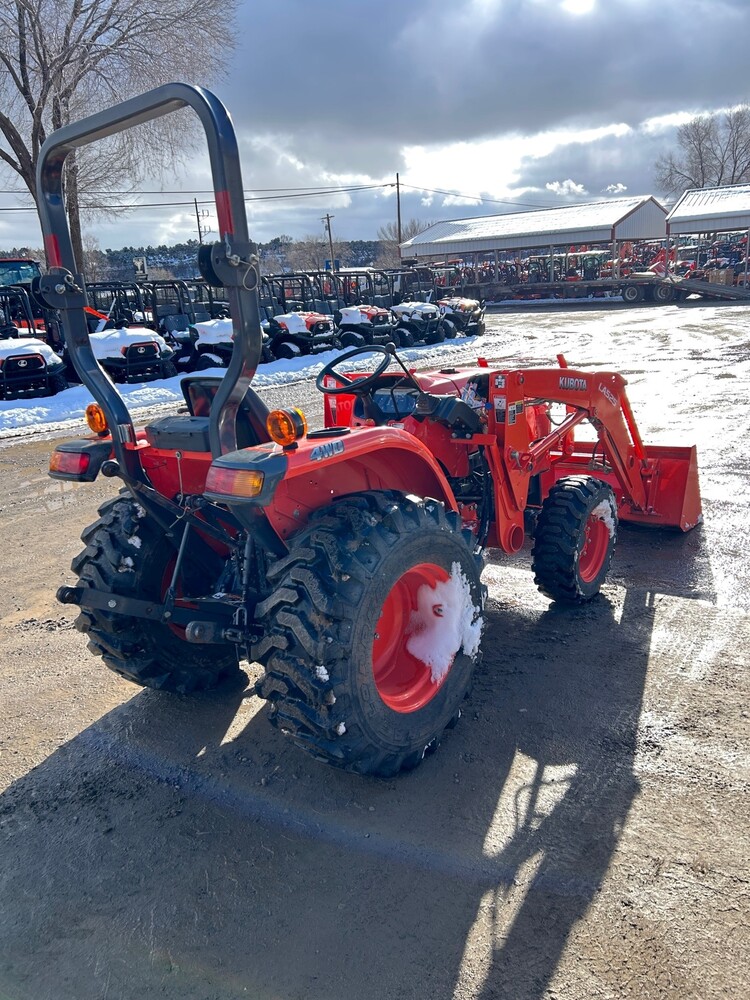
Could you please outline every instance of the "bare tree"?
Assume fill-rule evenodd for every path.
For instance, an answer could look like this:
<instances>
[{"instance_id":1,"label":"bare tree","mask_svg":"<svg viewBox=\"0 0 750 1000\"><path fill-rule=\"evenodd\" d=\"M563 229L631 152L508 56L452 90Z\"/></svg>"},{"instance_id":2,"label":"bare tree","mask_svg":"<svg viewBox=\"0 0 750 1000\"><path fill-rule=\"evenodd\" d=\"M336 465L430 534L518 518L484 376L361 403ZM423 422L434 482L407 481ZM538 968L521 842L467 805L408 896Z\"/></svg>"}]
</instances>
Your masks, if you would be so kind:
<instances>
[{"instance_id":1,"label":"bare tree","mask_svg":"<svg viewBox=\"0 0 750 1000\"><path fill-rule=\"evenodd\" d=\"M687 188L697 188L744 183L750 181L750 105L742 104L722 113L698 116L678 128L676 137L677 151L668 153L658 159L655 165L656 182L660 189L669 194L681 192Z\"/></svg>"},{"instance_id":2,"label":"bare tree","mask_svg":"<svg viewBox=\"0 0 750 1000\"><path fill-rule=\"evenodd\" d=\"M327 236L312 234L292 242L286 250L285 256L287 265L294 271L314 271L324 269L325 263L330 257L330 248ZM334 260L346 260L348 252L348 243L334 240L333 244Z\"/></svg>"},{"instance_id":3,"label":"bare tree","mask_svg":"<svg viewBox=\"0 0 750 1000\"><path fill-rule=\"evenodd\" d=\"M401 262L398 238L398 226L396 222L390 222L380 227L376 233L381 245L376 261L376 267L398 267ZM429 221L422 221L412 218L401 224L401 238L402 242L410 239L429 228L433 223Z\"/></svg>"},{"instance_id":4,"label":"bare tree","mask_svg":"<svg viewBox=\"0 0 750 1000\"><path fill-rule=\"evenodd\" d=\"M0 12L0 161L16 173L36 201L35 169L41 145L51 131L149 88L180 78L192 79L198 66L203 84L219 77L228 47L233 45L236 34L230 27L240 0L114 0L2 0ZM113 211L107 193L120 190L128 177L130 188L146 174L180 161L175 151L190 145L191 119L181 112L67 156L64 183L74 249L79 266L83 259L80 207L100 212Z\"/></svg>"},{"instance_id":5,"label":"bare tree","mask_svg":"<svg viewBox=\"0 0 750 1000\"><path fill-rule=\"evenodd\" d=\"M286 252L286 263L294 271L300 271L321 270L328 253L328 244L321 235L311 234L293 242Z\"/></svg>"},{"instance_id":6,"label":"bare tree","mask_svg":"<svg viewBox=\"0 0 750 1000\"><path fill-rule=\"evenodd\" d=\"M101 249L98 238L92 234L84 232L82 256L80 260L80 265L87 280L92 282L110 279L109 266L107 256Z\"/></svg>"}]
</instances>

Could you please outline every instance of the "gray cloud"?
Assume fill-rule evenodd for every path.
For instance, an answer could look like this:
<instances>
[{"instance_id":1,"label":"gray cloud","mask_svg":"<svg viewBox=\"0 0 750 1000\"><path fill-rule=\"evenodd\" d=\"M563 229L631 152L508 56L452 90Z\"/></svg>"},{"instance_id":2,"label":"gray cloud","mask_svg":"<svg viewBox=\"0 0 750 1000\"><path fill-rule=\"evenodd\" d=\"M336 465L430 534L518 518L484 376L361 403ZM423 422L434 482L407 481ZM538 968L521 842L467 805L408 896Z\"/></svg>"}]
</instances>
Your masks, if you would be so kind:
<instances>
[{"instance_id":1,"label":"gray cloud","mask_svg":"<svg viewBox=\"0 0 750 1000\"><path fill-rule=\"evenodd\" d=\"M708 108L742 100L741 70L745 64L750 25L750 11L744 0L633 0L627 3L600 2L589 15L572 16L553 2L444 3L440 0L379 0L378 4L337 0L278 0L272 4L245 3L239 52L230 71L233 114L244 129L286 129L334 146L341 155L348 156L345 135L380 136L388 145L431 141L440 135L464 140L515 131L527 134L564 125L598 125L620 120L634 125L648 117L685 107Z\"/></svg>"}]
</instances>

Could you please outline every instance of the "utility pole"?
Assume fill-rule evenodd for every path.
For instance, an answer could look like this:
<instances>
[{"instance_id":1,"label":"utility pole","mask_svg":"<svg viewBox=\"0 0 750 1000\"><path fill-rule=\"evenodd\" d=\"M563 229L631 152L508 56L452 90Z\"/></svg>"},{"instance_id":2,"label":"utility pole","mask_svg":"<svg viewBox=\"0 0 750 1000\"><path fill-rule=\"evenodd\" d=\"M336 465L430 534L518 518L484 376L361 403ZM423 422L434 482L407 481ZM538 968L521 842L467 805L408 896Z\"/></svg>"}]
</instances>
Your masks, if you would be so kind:
<instances>
[{"instance_id":1,"label":"utility pole","mask_svg":"<svg viewBox=\"0 0 750 1000\"><path fill-rule=\"evenodd\" d=\"M396 183L397 205L397 240L400 247L402 240L401 215L400 192L399 173L396 173Z\"/></svg>"},{"instance_id":2,"label":"utility pole","mask_svg":"<svg viewBox=\"0 0 750 1000\"><path fill-rule=\"evenodd\" d=\"M331 271L336 271L331 228L331 219L335 217L327 213L321 220L326 224L328 237L331 266Z\"/></svg>"},{"instance_id":3,"label":"utility pole","mask_svg":"<svg viewBox=\"0 0 750 1000\"><path fill-rule=\"evenodd\" d=\"M211 231L209 225L203 228L201 222L204 220L209 218L209 212L205 209L199 210L197 199L194 199L195 211L196 215L198 235L200 244L203 244L203 235L204 235Z\"/></svg>"}]
</instances>

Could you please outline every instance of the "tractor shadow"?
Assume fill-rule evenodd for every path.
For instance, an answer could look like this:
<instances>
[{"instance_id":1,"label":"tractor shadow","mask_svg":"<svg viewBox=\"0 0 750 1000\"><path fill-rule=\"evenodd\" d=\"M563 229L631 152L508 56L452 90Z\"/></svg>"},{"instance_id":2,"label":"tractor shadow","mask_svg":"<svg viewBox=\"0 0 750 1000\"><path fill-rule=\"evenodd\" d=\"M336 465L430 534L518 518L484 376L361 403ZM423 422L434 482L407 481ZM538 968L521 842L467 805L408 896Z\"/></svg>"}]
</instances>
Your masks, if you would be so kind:
<instances>
[{"instance_id":1,"label":"tractor shadow","mask_svg":"<svg viewBox=\"0 0 750 1000\"><path fill-rule=\"evenodd\" d=\"M463 718L436 753L414 772L389 782L355 778L309 761L270 727L256 698L244 695L185 700L143 691L64 745L0 796L0 994L19 1000L162 996L191 1000L261 997L379 1000L466 997L542 1000L573 932L600 890L639 786L632 770L655 611L655 594L641 587L618 588L581 609L549 607L512 573L500 599L489 601L482 663Z\"/></svg>"}]
</instances>

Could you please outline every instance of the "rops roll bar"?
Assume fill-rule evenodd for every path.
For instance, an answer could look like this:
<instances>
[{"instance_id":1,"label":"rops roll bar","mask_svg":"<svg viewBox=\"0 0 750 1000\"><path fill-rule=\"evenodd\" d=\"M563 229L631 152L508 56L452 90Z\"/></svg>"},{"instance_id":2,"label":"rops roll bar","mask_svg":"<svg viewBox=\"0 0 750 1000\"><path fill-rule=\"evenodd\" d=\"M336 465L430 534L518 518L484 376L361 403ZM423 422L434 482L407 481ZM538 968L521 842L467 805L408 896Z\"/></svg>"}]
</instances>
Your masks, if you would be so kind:
<instances>
[{"instance_id":1,"label":"rops roll bar","mask_svg":"<svg viewBox=\"0 0 750 1000\"><path fill-rule=\"evenodd\" d=\"M200 119L206 133L215 195L220 241L206 248L200 264L227 288L233 327L234 345L231 361L213 402L210 418L210 440L213 457L237 449L236 416L260 361L262 341L258 296L259 270L256 246L249 241L237 140L231 120L222 103L208 90L181 83L170 83L55 131L43 144L36 169L39 213L50 270L40 281L40 294L49 307L60 310L65 339L73 365L83 382L105 411L112 434L115 457L129 477L145 481L145 476L132 448L136 438L132 421L121 394L99 364L92 351L84 309L87 303L84 279L76 268L63 196L63 168L66 157L76 149L185 107L191 107Z\"/></svg>"}]
</instances>

